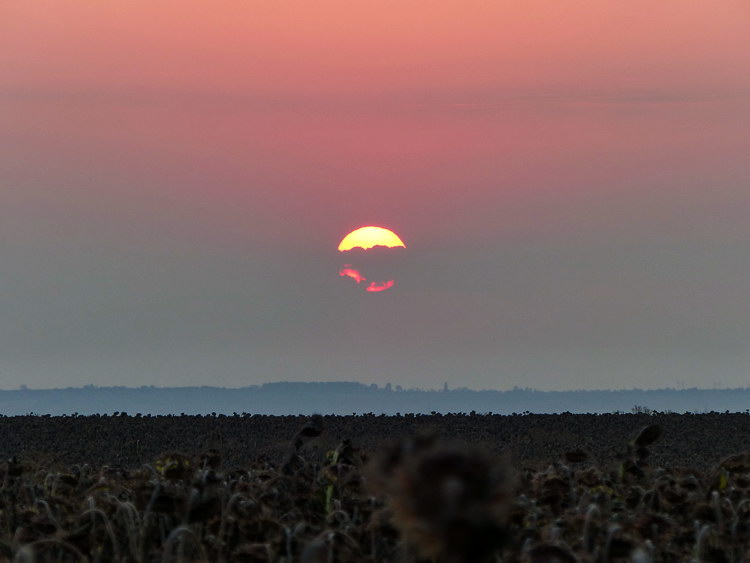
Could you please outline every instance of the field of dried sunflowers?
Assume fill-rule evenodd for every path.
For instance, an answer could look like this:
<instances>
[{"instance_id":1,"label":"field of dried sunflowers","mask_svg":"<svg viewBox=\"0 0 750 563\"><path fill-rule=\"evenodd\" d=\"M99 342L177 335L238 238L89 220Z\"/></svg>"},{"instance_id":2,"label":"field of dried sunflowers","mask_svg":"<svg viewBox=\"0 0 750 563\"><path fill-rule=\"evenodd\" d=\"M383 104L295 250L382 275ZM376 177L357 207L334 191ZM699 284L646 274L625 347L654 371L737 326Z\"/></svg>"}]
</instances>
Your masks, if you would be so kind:
<instances>
[{"instance_id":1,"label":"field of dried sunflowers","mask_svg":"<svg viewBox=\"0 0 750 563\"><path fill-rule=\"evenodd\" d=\"M176 562L181 561L392 562L571 561L750 561L750 453L734 453L748 448L750 418L747 414L657 415L470 415L322 417L152 417L140 416L0 417L0 452L6 460L0 467L0 561Z\"/></svg>"}]
</instances>

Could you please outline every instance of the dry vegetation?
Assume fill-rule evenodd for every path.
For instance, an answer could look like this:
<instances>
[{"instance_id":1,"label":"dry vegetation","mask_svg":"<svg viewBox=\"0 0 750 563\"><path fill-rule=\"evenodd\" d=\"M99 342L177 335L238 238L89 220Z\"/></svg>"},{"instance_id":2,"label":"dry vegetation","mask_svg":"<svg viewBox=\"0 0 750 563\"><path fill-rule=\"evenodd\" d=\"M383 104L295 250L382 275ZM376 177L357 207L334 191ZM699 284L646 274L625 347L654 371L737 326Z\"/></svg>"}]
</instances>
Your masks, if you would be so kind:
<instances>
[{"instance_id":1,"label":"dry vegetation","mask_svg":"<svg viewBox=\"0 0 750 563\"><path fill-rule=\"evenodd\" d=\"M8 460L0 466L0 561L255 562L460 561L750 561L750 453L709 459L715 451L738 445L745 450L747 415L636 415L593 417L568 415L499 417L490 416L364 417L28 417L0 418L0 451ZM193 443L177 439L179 427ZM161 441L165 453L151 453Z\"/></svg>"}]
</instances>

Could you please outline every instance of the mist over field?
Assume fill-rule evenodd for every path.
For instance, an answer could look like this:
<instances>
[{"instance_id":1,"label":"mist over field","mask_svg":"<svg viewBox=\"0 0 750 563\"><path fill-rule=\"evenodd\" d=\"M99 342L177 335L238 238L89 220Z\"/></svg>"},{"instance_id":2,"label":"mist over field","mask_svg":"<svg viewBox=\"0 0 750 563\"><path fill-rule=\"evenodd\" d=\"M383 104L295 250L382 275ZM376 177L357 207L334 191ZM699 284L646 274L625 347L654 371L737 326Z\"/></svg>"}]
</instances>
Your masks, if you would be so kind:
<instances>
[{"instance_id":1,"label":"mist over field","mask_svg":"<svg viewBox=\"0 0 750 563\"><path fill-rule=\"evenodd\" d=\"M30 414L49 415L80 415L126 413L130 415L217 415L247 414L252 415L308 415L319 413L338 415L365 414L386 415L444 413L492 413L505 415L527 413L590 413L673 412L677 413L746 412L750 406L750 388L726 389L684 389L544 392L526 388L518 388L506 391L475 391L464 388L443 390L404 389L400 386L369 386L353 382L303 383L283 382L243 388L195 387L171 388L147 387L136 388L114 387L94 387L41 390L23 389L0 392L0 415L13 416Z\"/></svg>"}]
</instances>

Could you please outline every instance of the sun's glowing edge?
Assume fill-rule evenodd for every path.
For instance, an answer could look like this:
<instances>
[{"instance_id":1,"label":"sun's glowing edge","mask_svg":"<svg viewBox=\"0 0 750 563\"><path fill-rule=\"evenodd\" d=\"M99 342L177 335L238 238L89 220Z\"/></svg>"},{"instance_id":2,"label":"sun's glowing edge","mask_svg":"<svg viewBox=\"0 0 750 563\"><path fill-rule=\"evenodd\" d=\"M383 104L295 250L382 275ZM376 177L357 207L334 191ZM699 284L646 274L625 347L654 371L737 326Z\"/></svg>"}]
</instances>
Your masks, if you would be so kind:
<instances>
[{"instance_id":1,"label":"sun's glowing edge","mask_svg":"<svg viewBox=\"0 0 750 563\"><path fill-rule=\"evenodd\" d=\"M358 284L368 280L356 269L349 264L345 264L343 268L339 270L339 275L342 277L348 277L354 280ZM381 292L389 289L395 285L395 280L389 280L384 282L371 282L366 286L365 291L370 292Z\"/></svg>"},{"instance_id":2,"label":"sun's glowing edge","mask_svg":"<svg viewBox=\"0 0 750 563\"><path fill-rule=\"evenodd\" d=\"M343 252L358 248L365 250L378 246L383 246L391 248L396 247L406 247L402 240L391 230L375 226L365 226L350 232L341 242L338 247L339 252Z\"/></svg>"},{"instance_id":3,"label":"sun's glowing edge","mask_svg":"<svg viewBox=\"0 0 750 563\"><path fill-rule=\"evenodd\" d=\"M359 271L354 269L351 265L347 264L339 271L339 275L343 277L349 277L355 280L357 284L367 280Z\"/></svg>"},{"instance_id":4,"label":"sun's glowing edge","mask_svg":"<svg viewBox=\"0 0 750 563\"><path fill-rule=\"evenodd\" d=\"M378 282L371 282L366 288L366 292L381 292L389 289L395 285L395 280L389 280L389 281L377 283Z\"/></svg>"}]
</instances>

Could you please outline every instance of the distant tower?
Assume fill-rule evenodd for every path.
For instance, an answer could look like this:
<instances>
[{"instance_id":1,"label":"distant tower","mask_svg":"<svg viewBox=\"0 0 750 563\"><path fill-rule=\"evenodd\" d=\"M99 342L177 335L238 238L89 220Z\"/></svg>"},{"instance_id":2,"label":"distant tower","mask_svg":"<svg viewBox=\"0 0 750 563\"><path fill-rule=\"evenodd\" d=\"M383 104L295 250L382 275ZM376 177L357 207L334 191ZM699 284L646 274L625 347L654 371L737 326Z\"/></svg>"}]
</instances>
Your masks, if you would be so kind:
<instances>
[{"instance_id":1,"label":"distant tower","mask_svg":"<svg viewBox=\"0 0 750 563\"><path fill-rule=\"evenodd\" d=\"M445 382L444 381L443 392L447 392L449 391L448 384L449 383Z\"/></svg>"}]
</instances>

